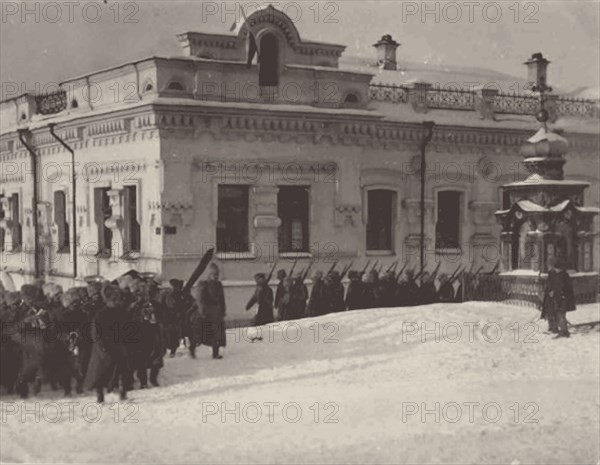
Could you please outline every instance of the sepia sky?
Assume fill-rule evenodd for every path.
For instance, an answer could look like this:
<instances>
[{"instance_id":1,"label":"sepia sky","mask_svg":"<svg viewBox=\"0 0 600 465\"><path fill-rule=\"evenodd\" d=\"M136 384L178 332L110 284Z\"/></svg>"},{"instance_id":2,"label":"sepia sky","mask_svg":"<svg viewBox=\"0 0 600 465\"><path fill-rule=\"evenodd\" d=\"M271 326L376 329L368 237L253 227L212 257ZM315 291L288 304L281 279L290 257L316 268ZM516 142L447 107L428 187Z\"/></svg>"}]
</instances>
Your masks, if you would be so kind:
<instances>
[{"instance_id":1,"label":"sepia sky","mask_svg":"<svg viewBox=\"0 0 600 465\"><path fill-rule=\"evenodd\" d=\"M549 83L571 90L586 87L599 88L599 1L546 1L532 2L498 1L446 2L360 1L344 0L332 2L270 2L277 8L284 10L294 21L303 39L348 45L345 55L374 57L373 43L388 32L401 45L398 55L400 62L432 63L447 66L486 68L516 76L527 75L523 63L532 53L540 51L552 61L549 70ZM85 2L55 2L53 7L40 2L2 2L2 20L0 32L0 79L3 85L8 82L17 83L26 91L32 91L36 82L42 85L151 55L180 55L180 48L175 34L186 31L227 33L240 12L234 2L166 1L116 2L109 0L107 4L100 2L90 6ZM241 2L248 14L269 2ZM30 12L24 19L25 8Z\"/></svg>"}]
</instances>

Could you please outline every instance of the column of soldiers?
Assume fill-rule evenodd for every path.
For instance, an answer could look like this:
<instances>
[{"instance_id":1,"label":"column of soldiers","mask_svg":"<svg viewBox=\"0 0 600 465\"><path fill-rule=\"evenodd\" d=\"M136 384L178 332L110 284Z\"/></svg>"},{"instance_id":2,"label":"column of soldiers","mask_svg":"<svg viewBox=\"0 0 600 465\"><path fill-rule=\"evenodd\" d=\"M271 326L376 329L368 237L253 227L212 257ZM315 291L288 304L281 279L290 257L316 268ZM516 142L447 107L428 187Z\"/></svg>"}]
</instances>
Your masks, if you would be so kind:
<instances>
[{"instance_id":1,"label":"column of soldiers","mask_svg":"<svg viewBox=\"0 0 600 465\"><path fill-rule=\"evenodd\" d=\"M96 390L98 402L103 402L105 391L117 391L124 400L137 381L140 389L159 385L158 379L165 355L174 356L182 341L195 359L197 346L204 345L211 347L213 359L221 359L220 348L225 346L225 300L218 267L211 262L206 280L200 282L193 295L180 279L171 279L169 289L161 289L153 277L129 273L112 282L105 281L100 277L91 277L85 287L74 287L63 293L59 285L38 281L23 286L19 292L9 292L0 287L0 320L1 338L0 383L9 391L27 397L30 382L34 384L34 392L40 392L42 378L54 388L63 385L66 396L71 393L73 378L78 394L86 388ZM371 268L369 261L362 270L353 269L353 262L338 271L335 262L327 272L315 271L310 293L305 283L313 263L304 270L294 273L295 263L289 272L283 269L277 271L278 283L274 294L269 284L277 263L268 274L255 274L256 289L246 306L247 311L258 304L258 311L254 320L256 325L359 309L423 305L438 302L459 302L463 300L462 284L481 287L476 274L458 267L450 276L438 273L440 265L430 274L423 268L416 273L405 265L397 272L398 261L385 270L376 262ZM567 334L565 312L574 309L572 288L569 295L565 272L550 272L544 318L548 318L551 331ZM343 282L347 275L349 283L345 291Z\"/></svg>"},{"instance_id":2,"label":"column of soldiers","mask_svg":"<svg viewBox=\"0 0 600 465\"><path fill-rule=\"evenodd\" d=\"M116 391L124 400L136 381L140 389L159 385L158 378L165 354L173 357L183 338L187 336L190 355L195 358L195 348L202 344L212 347L213 359L220 359L219 348L225 345L225 307L223 290L216 265L211 264L207 280L201 282L195 290L195 298L183 289L183 281L171 279L169 289L160 289L159 284L150 276L127 274L112 282L105 281L100 277L90 277L85 287L75 287L63 292L60 286L39 280L22 286L19 292L10 292L0 287L0 316L1 342L0 383L10 393L16 392L22 397L27 397L31 382L37 395L44 379L54 389L62 386L66 395L70 395L74 379L78 394L87 389L95 390L98 402L103 402L105 392Z\"/></svg>"},{"instance_id":3,"label":"column of soldiers","mask_svg":"<svg viewBox=\"0 0 600 465\"><path fill-rule=\"evenodd\" d=\"M370 262L361 270L352 270L353 262L340 271L336 270L337 262L325 273L317 269L312 278L312 287L310 294L304 283L312 264L305 270L294 273L296 261L288 272L284 269L279 269L276 274L278 282L274 296L268 285L276 264L268 276L263 273L255 274L256 290L245 308L248 310L257 303L259 308L256 320L257 325L268 323L276 319L280 321L311 317L348 310L422 305L440 302L462 302L462 293L460 286L455 290L454 284L466 273L459 268L450 276L443 274L438 275L439 265L431 274L421 269L416 275L414 270L404 267L397 273L398 261L384 271L376 262L370 269ZM348 276L348 286L345 291L343 281ZM435 284L436 277L441 282L438 289ZM276 318L272 315L276 309Z\"/></svg>"}]
</instances>

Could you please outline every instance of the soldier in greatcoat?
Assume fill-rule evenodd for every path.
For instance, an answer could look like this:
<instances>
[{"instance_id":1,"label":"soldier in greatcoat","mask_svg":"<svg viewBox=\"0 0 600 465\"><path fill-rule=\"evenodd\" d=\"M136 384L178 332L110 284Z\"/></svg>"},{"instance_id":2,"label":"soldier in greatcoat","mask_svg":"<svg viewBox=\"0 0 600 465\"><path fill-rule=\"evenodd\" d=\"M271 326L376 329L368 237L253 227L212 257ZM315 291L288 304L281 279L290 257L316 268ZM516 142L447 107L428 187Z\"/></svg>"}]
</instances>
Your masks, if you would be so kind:
<instances>
[{"instance_id":1,"label":"soldier in greatcoat","mask_svg":"<svg viewBox=\"0 0 600 465\"><path fill-rule=\"evenodd\" d=\"M340 312L345 310L344 295L344 289L341 280L341 276L337 270L333 270L328 273L324 281L323 292L324 313L333 313Z\"/></svg>"},{"instance_id":2,"label":"soldier in greatcoat","mask_svg":"<svg viewBox=\"0 0 600 465\"><path fill-rule=\"evenodd\" d=\"M438 290L438 297L440 302L451 303L455 302L454 288L447 275L443 273L439 277L440 282L440 286Z\"/></svg>"},{"instance_id":3,"label":"soldier in greatcoat","mask_svg":"<svg viewBox=\"0 0 600 465\"><path fill-rule=\"evenodd\" d=\"M283 320L283 312L281 306L282 300L286 292L284 286L284 281L287 276L286 270L280 269L277 273L278 284L276 290L274 302L274 306L277 310L277 318L279 321Z\"/></svg>"},{"instance_id":4,"label":"soldier in greatcoat","mask_svg":"<svg viewBox=\"0 0 600 465\"><path fill-rule=\"evenodd\" d=\"M127 352L125 344L126 328L128 322L126 310L123 305L123 297L122 292L117 286L105 285L102 290L104 305L95 315L91 329L92 351L85 379L85 386L89 389L95 389L97 394L97 401L101 404L104 400L104 390L112 383L113 379L117 379L121 399L127 399L127 391L131 389L131 376Z\"/></svg>"},{"instance_id":5,"label":"soldier in greatcoat","mask_svg":"<svg viewBox=\"0 0 600 465\"><path fill-rule=\"evenodd\" d=\"M273 292L267 281L264 273L258 273L254 276L256 284L256 287L253 295L246 305L246 310L248 310L256 304L258 304L258 311L254 320L254 325L259 326L271 323L274 321L273 312Z\"/></svg>"},{"instance_id":6,"label":"soldier in greatcoat","mask_svg":"<svg viewBox=\"0 0 600 465\"><path fill-rule=\"evenodd\" d=\"M312 279L313 283L307 307L307 316L311 317L319 314L320 308L322 308L324 304L323 301L323 287L324 283L323 278L323 271L317 270L314 275Z\"/></svg>"},{"instance_id":7,"label":"soldier in greatcoat","mask_svg":"<svg viewBox=\"0 0 600 465\"><path fill-rule=\"evenodd\" d=\"M191 350L192 354L198 342L204 345L211 346L213 359L220 359L223 357L219 353L219 349L226 346L226 342L225 323L224 319L226 314L225 299L222 283L219 279L219 268L212 262L208 268L208 280L200 282L195 295L199 313L202 316L200 342L195 337L193 342L194 346Z\"/></svg>"},{"instance_id":8,"label":"soldier in greatcoat","mask_svg":"<svg viewBox=\"0 0 600 465\"><path fill-rule=\"evenodd\" d=\"M550 332L557 333L557 337L570 337L567 325L566 312L576 311L575 298L571 279L566 269L566 265L562 259L557 258L549 261L549 270L545 288L544 299L542 307L542 317L548 320Z\"/></svg>"},{"instance_id":9,"label":"soldier in greatcoat","mask_svg":"<svg viewBox=\"0 0 600 465\"><path fill-rule=\"evenodd\" d=\"M365 283L362 281L360 272L354 270L350 270L348 276L350 281L346 292L345 303L345 309L350 310L362 309L366 308L365 295Z\"/></svg>"}]
</instances>

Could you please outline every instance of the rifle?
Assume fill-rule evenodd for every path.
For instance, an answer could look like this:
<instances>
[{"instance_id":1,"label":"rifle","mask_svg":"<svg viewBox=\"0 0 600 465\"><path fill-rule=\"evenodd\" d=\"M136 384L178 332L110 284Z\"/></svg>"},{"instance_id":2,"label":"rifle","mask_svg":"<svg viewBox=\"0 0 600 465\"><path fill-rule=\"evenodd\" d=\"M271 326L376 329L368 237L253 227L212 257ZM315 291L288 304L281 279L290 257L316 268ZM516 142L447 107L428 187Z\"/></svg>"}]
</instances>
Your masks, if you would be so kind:
<instances>
[{"instance_id":1,"label":"rifle","mask_svg":"<svg viewBox=\"0 0 600 465\"><path fill-rule=\"evenodd\" d=\"M296 259L291 268L289 274L290 277L292 277L293 272L298 261L298 259Z\"/></svg>"},{"instance_id":2,"label":"rifle","mask_svg":"<svg viewBox=\"0 0 600 465\"><path fill-rule=\"evenodd\" d=\"M500 262L500 260L498 260L495 265L494 268L488 273L494 275L499 266Z\"/></svg>"},{"instance_id":3,"label":"rifle","mask_svg":"<svg viewBox=\"0 0 600 465\"><path fill-rule=\"evenodd\" d=\"M474 274L477 275L481 272L480 271L484 268L484 265L481 265Z\"/></svg>"},{"instance_id":4,"label":"rifle","mask_svg":"<svg viewBox=\"0 0 600 465\"><path fill-rule=\"evenodd\" d=\"M474 262L472 262L470 267L467 273L467 274L471 274L474 266Z\"/></svg>"},{"instance_id":5,"label":"rifle","mask_svg":"<svg viewBox=\"0 0 600 465\"><path fill-rule=\"evenodd\" d=\"M383 265L384 267L383 262L380 267L377 271L378 274L380 274L383 269Z\"/></svg>"},{"instance_id":6,"label":"rifle","mask_svg":"<svg viewBox=\"0 0 600 465\"><path fill-rule=\"evenodd\" d=\"M354 262L350 262L350 264L346 267L343 270L341 274L341 279L343 279L348 272L349 271L351 270L353 263Z\"/></svg>"},{"instance_id":7,"label":"rifle","mask_svg":"<svg viewBox=\"0 0 600 465\"><path fill-rule=\"evenodd\" d=\"M338 262L336 261L335 261L328 271L327 274L331 273L335 268Z\"/></svg>"},{"instance_id":8,"label":"rifle","mask_svg":"<svg viewBox=\"0 0 600 465\"><path fill-rule=\"evenodd\" d=\"M406 262L403 266L399 272L396 276L396 280L397 282L400 278L402 274L406 268L408 264L408 262Z\"/></svg>"},{"instance_id":9,"label":"rifle","mask_svg":"<svg viewBox=\"0 0 600 465\"><path fill-rule=\"evenodd\" d=\"M309 264L302 276L302 281L303 283L306 279L310 270L313 265L315 260L313 258Z\"/></svg>"},{"instance_id":10,"label":"rifle","mask_svg":"<svg viewBox=\"0 0 600 465\"><path fill-rule=\"evenodd\" d=\"M418 273L418 274L413 277L412 282L416 282L416 281L424 272L427 265L426 262L422 267Z\"/></svg>"},{"instance_id":11,"label":"rifle","mask_svg":"<svg viewBox=\"0 0 600 465\"><path fill-rule=\"evenodd\" d=\"M191 289L201 275L204 271L212 259L215 249L211 247L204 255L196 268L190 277L185 285L182 290L183 293L189 293Z\"/></svg>"},{"instance_id":12,"label":"rifle","mask_svg":"<svg viewBox=\"0 0 600 465\"><path fill-rule=\"evenodd\" d=\"M371 262L370 258L365 265L363 269L360 274L363 275L364 275L364 274L369 266Z\"/></svg>"},{"instance_id":13,"label":"rifle","mask_svg":"<svg viewBox=\"0 0 600 465\"><path fill-rule=\"evenodd\" d=\"M395 260L386 270L386 273L390 272L395 270L397 266L399 260Z\"/></svg>"},{"instance_id":14,"label":"rifle","mask_svg":"<svg viewBox=\"0 0 600 465\"><path fill-rule=\"evenodd\" d=\"M428 283L433 282L435 279L438 271L441 265L441 260L436 267L433 272L430 276L427 282Z\"/></svg>"},{"instance_id":15,"label":"rifle","mask_svg":"<svg viewBox=\"0 0 600 465\"><path fill-rule=\"evenodd\" d=\"M273 275L273 274L278 262L276 260L272 267L268 275L266 280L267 284L269 283Z\"/></svg>"},{"instance_id":16,"label":"rifle","mask_svg":"<svg viewBox=\"0 0 600 465\"><path fill-rule=\"evenodd\" d=\"M371 267L371 271L376 271L376 268L378 264L378 260L376 260L372 268Z\"/></svg>"},{"instance_id":17,"label":"rifle","mask_svg":"<svg viewBox=\"0 0 600 465\"><path fill-rule=\"evenodd\" d=\"M459 275L460 274L459 271L461 269L462 265L459 265L455 271L453 273L448 280L449 283L452 283Z\"/></svg>"}]
</instances>

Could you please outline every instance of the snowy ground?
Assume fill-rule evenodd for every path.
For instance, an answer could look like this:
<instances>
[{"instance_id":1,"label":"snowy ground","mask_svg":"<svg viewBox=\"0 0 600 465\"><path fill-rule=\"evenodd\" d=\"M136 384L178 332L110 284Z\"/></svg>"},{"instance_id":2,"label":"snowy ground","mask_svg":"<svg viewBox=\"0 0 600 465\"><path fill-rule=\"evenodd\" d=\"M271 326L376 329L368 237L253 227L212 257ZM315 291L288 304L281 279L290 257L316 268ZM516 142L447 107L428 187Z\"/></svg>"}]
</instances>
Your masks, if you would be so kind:
<instances>
[{"instance_id":1,"label":"snowy ground","mask_svg":"<svg viewBox=\"0 0 600 465\"><path fill-rule=\"evenodd\" d=\"M570 339L554 340L544 332L545 322L528 325L537 316L536 310L488 303L467 303L455 305L357 311L265 327L262 342L249 343L244 330L230 330L223 360L212 361L208 348L200 348L196 361L186 357L183 347L174 359L166 359L160 388L131 392L133 403L117 403L114 396L98 411L92 395L71 397L72 407L54 391L24 402L2 395L2 421L0 425L1 458L3 462L210 463L568 463L596 464L599 460L599 432L600 337L598 325L577 327ZM582 306L568 317L572 324L600 321L598 304Z\"/></svg>"}]
</instances>

